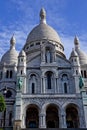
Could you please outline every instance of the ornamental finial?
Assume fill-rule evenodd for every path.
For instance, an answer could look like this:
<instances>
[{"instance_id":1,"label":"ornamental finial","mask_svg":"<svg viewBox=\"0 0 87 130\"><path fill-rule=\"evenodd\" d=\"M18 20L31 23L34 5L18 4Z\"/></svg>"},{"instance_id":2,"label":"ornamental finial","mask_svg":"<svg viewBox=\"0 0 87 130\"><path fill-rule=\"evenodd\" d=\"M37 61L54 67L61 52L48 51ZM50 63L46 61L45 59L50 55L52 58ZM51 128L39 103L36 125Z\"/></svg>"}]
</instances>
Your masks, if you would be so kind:
<instances>
[{"instance_id":1,"label":"ornamental finial","mask_svg":"<svg viewBox=\"0 0 87 130\"><path fill-rule=\"evenodd\" d=\"M45 23L46 25L46 12L44 8L41 8L40 15L40 23Z\"/></svg>"},{"instance_id":2,"label":"ornamental finial","mask_svg":"<svg viewBox=\"0 0 87 130\"><path fill-rule=\"evenodd\" d=\"M79 39L76 35L74 39L74 44L77 45L79 45Z\"/></svg>"},{"instance_id":3,"label":"ornamental finial","mask_svg":"<svg viewBox=\"0 0 87 130\"><path fill-rule=\"evenodd\" d=\"M16 38L15 40L14 33L10 40L10 48L15 48Z\"/></svg>"}]
</instances>

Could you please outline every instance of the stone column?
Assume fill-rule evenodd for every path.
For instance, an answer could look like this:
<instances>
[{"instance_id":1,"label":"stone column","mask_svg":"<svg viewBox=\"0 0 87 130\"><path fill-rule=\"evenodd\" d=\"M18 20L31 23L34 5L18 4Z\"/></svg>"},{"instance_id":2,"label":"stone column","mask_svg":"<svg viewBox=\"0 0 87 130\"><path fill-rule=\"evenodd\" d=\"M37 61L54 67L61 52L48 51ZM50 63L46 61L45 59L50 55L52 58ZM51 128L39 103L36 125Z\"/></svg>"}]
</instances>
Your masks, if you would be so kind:
<instances>
[{"instance_id":1,"label":"stone column","mask_svg":"<svg viewBox=\"0 0 87 130\"><path fill-rule=\"evenodd\" d=\"M23 113L22 118L22 128L25 128L25 115Z\"/></svg>"},{"instance_id":2,"label":"stone column","mask_svg":"<svg viewBox=\"0 0 87 130\"><path fill-rule=\"evenodd\" d=\"M55 88L55 93L57 93L57 88L56 81L56 77L54 78Z\"/></svg>"},{"instance_id":3,"label":"stone column","mask_svg":"<svg viewBox=\"0 0 87 130\"><path fill-rule=\"evenodd\" d=\"M40 113L39 118L39 128L46 128L46 114L44 113Z\"/></svg>"},{"instance_id":4,"label":"stone column","mask_svg":"<svg viewBox=\"0 0 87 130\"><path fill-rule=\"evenodd\" d=\"M45 93L45 76L43 79L43 93Z\"/></svg>"},{"instance_id":5,"label":"stone column","mask_svg":"<svg viewBox=\"0 0 87 130\"><path fill-rule=\"evenodd\" d=\"M41 93L43 93L43 77L41 77Z\"/></svg>"},{"instance_id":6,"label":"stone column","mask_svg":"<svg viewBox=\"0 0 87 130\"><path fill-rule=\"evenodd\" d=\"M60 112L59 113L59 127L62 128L67 128L66 123L66 115L65 111L61 108Z\"/></svg>"}]
</instances>

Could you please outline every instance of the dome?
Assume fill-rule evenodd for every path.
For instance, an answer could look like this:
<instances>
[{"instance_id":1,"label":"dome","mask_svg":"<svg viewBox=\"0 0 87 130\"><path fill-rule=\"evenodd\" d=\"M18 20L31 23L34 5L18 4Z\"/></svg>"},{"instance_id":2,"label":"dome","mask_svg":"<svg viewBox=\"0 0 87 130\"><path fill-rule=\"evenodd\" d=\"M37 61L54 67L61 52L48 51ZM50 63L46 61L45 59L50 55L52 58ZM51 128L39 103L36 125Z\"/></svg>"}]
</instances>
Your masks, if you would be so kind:
<instances>
[{"instance_id":1,"label":"dome","mask_svg":"<svg viewBox=\"0 0 87 130\"><path fill-rule=\"evenodd\" d=\"M40 12L40 24L35 27L34 28L30 33L27 38L26 43L27 44L29 44L31 42L45 39L51 40L57 42L61 44L60 38L59 37L57 33L52 27L47 24L46 23L46 13L44 9L42 8Z\"/></svg>"},{"instance_id":2,"label":"dome","mask_svg":"<svg viewBox=\"0 0 87 130\"><path fill-rule=\"evenodd\" d=\"M79 47L77 50L76 48L76 51L78 55L80 62L81 65L87 64L87 54L85 53L81 50L80 49Z\"/></svg>"},{"instance_id":3,"label":"dome","mask_svg":"<svg viewBox=\"0 0 87 130\"><path fill-rule=\"evenodd\" d=\"M72 49L72 51L70 57L77 57L78 55L76 51L74 50L76 49Z\"/></svg>"},{"instance_id":4,"label":"dome","mask_svg":"<svg viewBox=\"0 0 87 130\"><path fill-rule=\"evenodd\" d=\"M22 50L19 54L19 56L23 56L23 57L27 55L25 54L24 50Z\"/></svg>"},{"instance_id":5,"label":"dome","mask_svg":"<svg viewBox=\"0 0 87 130\"><path fill-rule=\"evenodd\" d=\"M18 52L14 49L11 49L10 51L10 49L2 56L1 61L2 63L13 64L13 63L17 63L17 62L18 58L17 60L18 56Z\"/></svg>"},{"instance_id":6,"label":"dome","mask_svg":"<svg viewBox=\"0 0 87 130\"><path fill-rule=\"evenodd\" d=\"M78 37L75 36L74 42L75 46L75 51L77 52L79 59L81 65L83 65L87 64L87 54L80 49L79 41Z\"/></svg>"},{"instance_id":7,"label":"dome","mask_svg":"<svg viewBox=\"0 0 87 130\"><path fill-rule=\"evenodd\" d=\"M10 49L2 56L1 61L2 63L11 64L17 63L18 59L17 60L18 56L18 53L15 49L15 43L16 41L14 36L13 35L10 41Z\"/></svg>"},{"instance_id":8,"label":"dome","mask_svg":"<svg viewBox=\"0 0 87 130\"><path fill-rule=\"evenodd\" d=\"M57 33L53 28L46 24L41 24L43 23L40 24L33 29L28 36L27 39L26 43L30 43L31 42L40 40L47 39L60 43L61 43L60 39Z\"/></svg>"}]
</instances>

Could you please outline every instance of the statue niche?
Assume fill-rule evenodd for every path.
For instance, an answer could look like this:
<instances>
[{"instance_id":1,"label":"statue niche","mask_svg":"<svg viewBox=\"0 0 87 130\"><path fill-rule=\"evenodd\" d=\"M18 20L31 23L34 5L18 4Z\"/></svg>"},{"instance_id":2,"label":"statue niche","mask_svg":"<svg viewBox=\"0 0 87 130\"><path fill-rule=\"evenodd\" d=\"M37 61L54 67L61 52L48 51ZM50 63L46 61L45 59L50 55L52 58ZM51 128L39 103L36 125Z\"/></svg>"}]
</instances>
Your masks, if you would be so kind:
<instances>
[{"instance_id":1,"label":"statue niche","mask_svg":"<svg viewBox=\"0 0 87 130\"><path fill-rule=\"evenodd\" d=\"M50 50L46 50L46 63L50 63L51 61L51 55Z\"/></svg>"}]
</instances>

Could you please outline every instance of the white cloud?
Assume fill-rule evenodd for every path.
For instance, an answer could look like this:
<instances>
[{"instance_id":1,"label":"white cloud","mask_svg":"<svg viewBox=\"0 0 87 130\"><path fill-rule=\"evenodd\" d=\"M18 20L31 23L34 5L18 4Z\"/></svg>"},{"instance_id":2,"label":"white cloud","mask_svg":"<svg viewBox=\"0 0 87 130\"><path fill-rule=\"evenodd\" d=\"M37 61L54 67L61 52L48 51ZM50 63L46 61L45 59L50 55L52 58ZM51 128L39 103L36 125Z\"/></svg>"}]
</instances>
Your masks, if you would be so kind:
<instances>
[{"instance_id":1,"label":"white cloud","mask_svg":"<svg viewBox=\"0 0 87 130\"><path fill-rule=\"evenodd\" d=\"M15 20L15 24L11 23L7 26L1 26L2 31L0 33L0 57L8 50L10 45L9 46L10 39L13 33L15 34L16 40L16 47L18 50L18 51L22 49L23 45L25 44L28 33L32 30L35 25L35 24L39 22L39 12L41 7L44 6L47 10L47 23L48 23L58 31L61 37L62 41L63 44L65 49L65 53L67 57L68 59L69 57L69 56L73 47L74 47L74 36L71 34L64 34L68 31L65 29L72 29L74 25L71 26L71 25L67 20L62 17L61 12L60 10L66 8L67 6L67 2L65 2L65 0L58 1L56 0L56 4L54 1L55 0L51 0L49 4L49 0L46 0L42 2L42 0L39 1L39 3L36 1L35 0L35 4L32 6L31 0L27 0L26 2L23 0L17 0L19 1L14 0L10 0L17 8L17 10L20 10L24 16L17 20L16 22ZM87 52L86 42L87 40L87 34L85 33L79 35L80 43L81 48L85 51ZM56 8L52 8L54 3L57 5L61 5ZM49 5L49 10L48 7L48 3ZM38 5L39 4L39 7ZM37 9L36 7L37 6Z\"/></svg>"}]
</instances>

